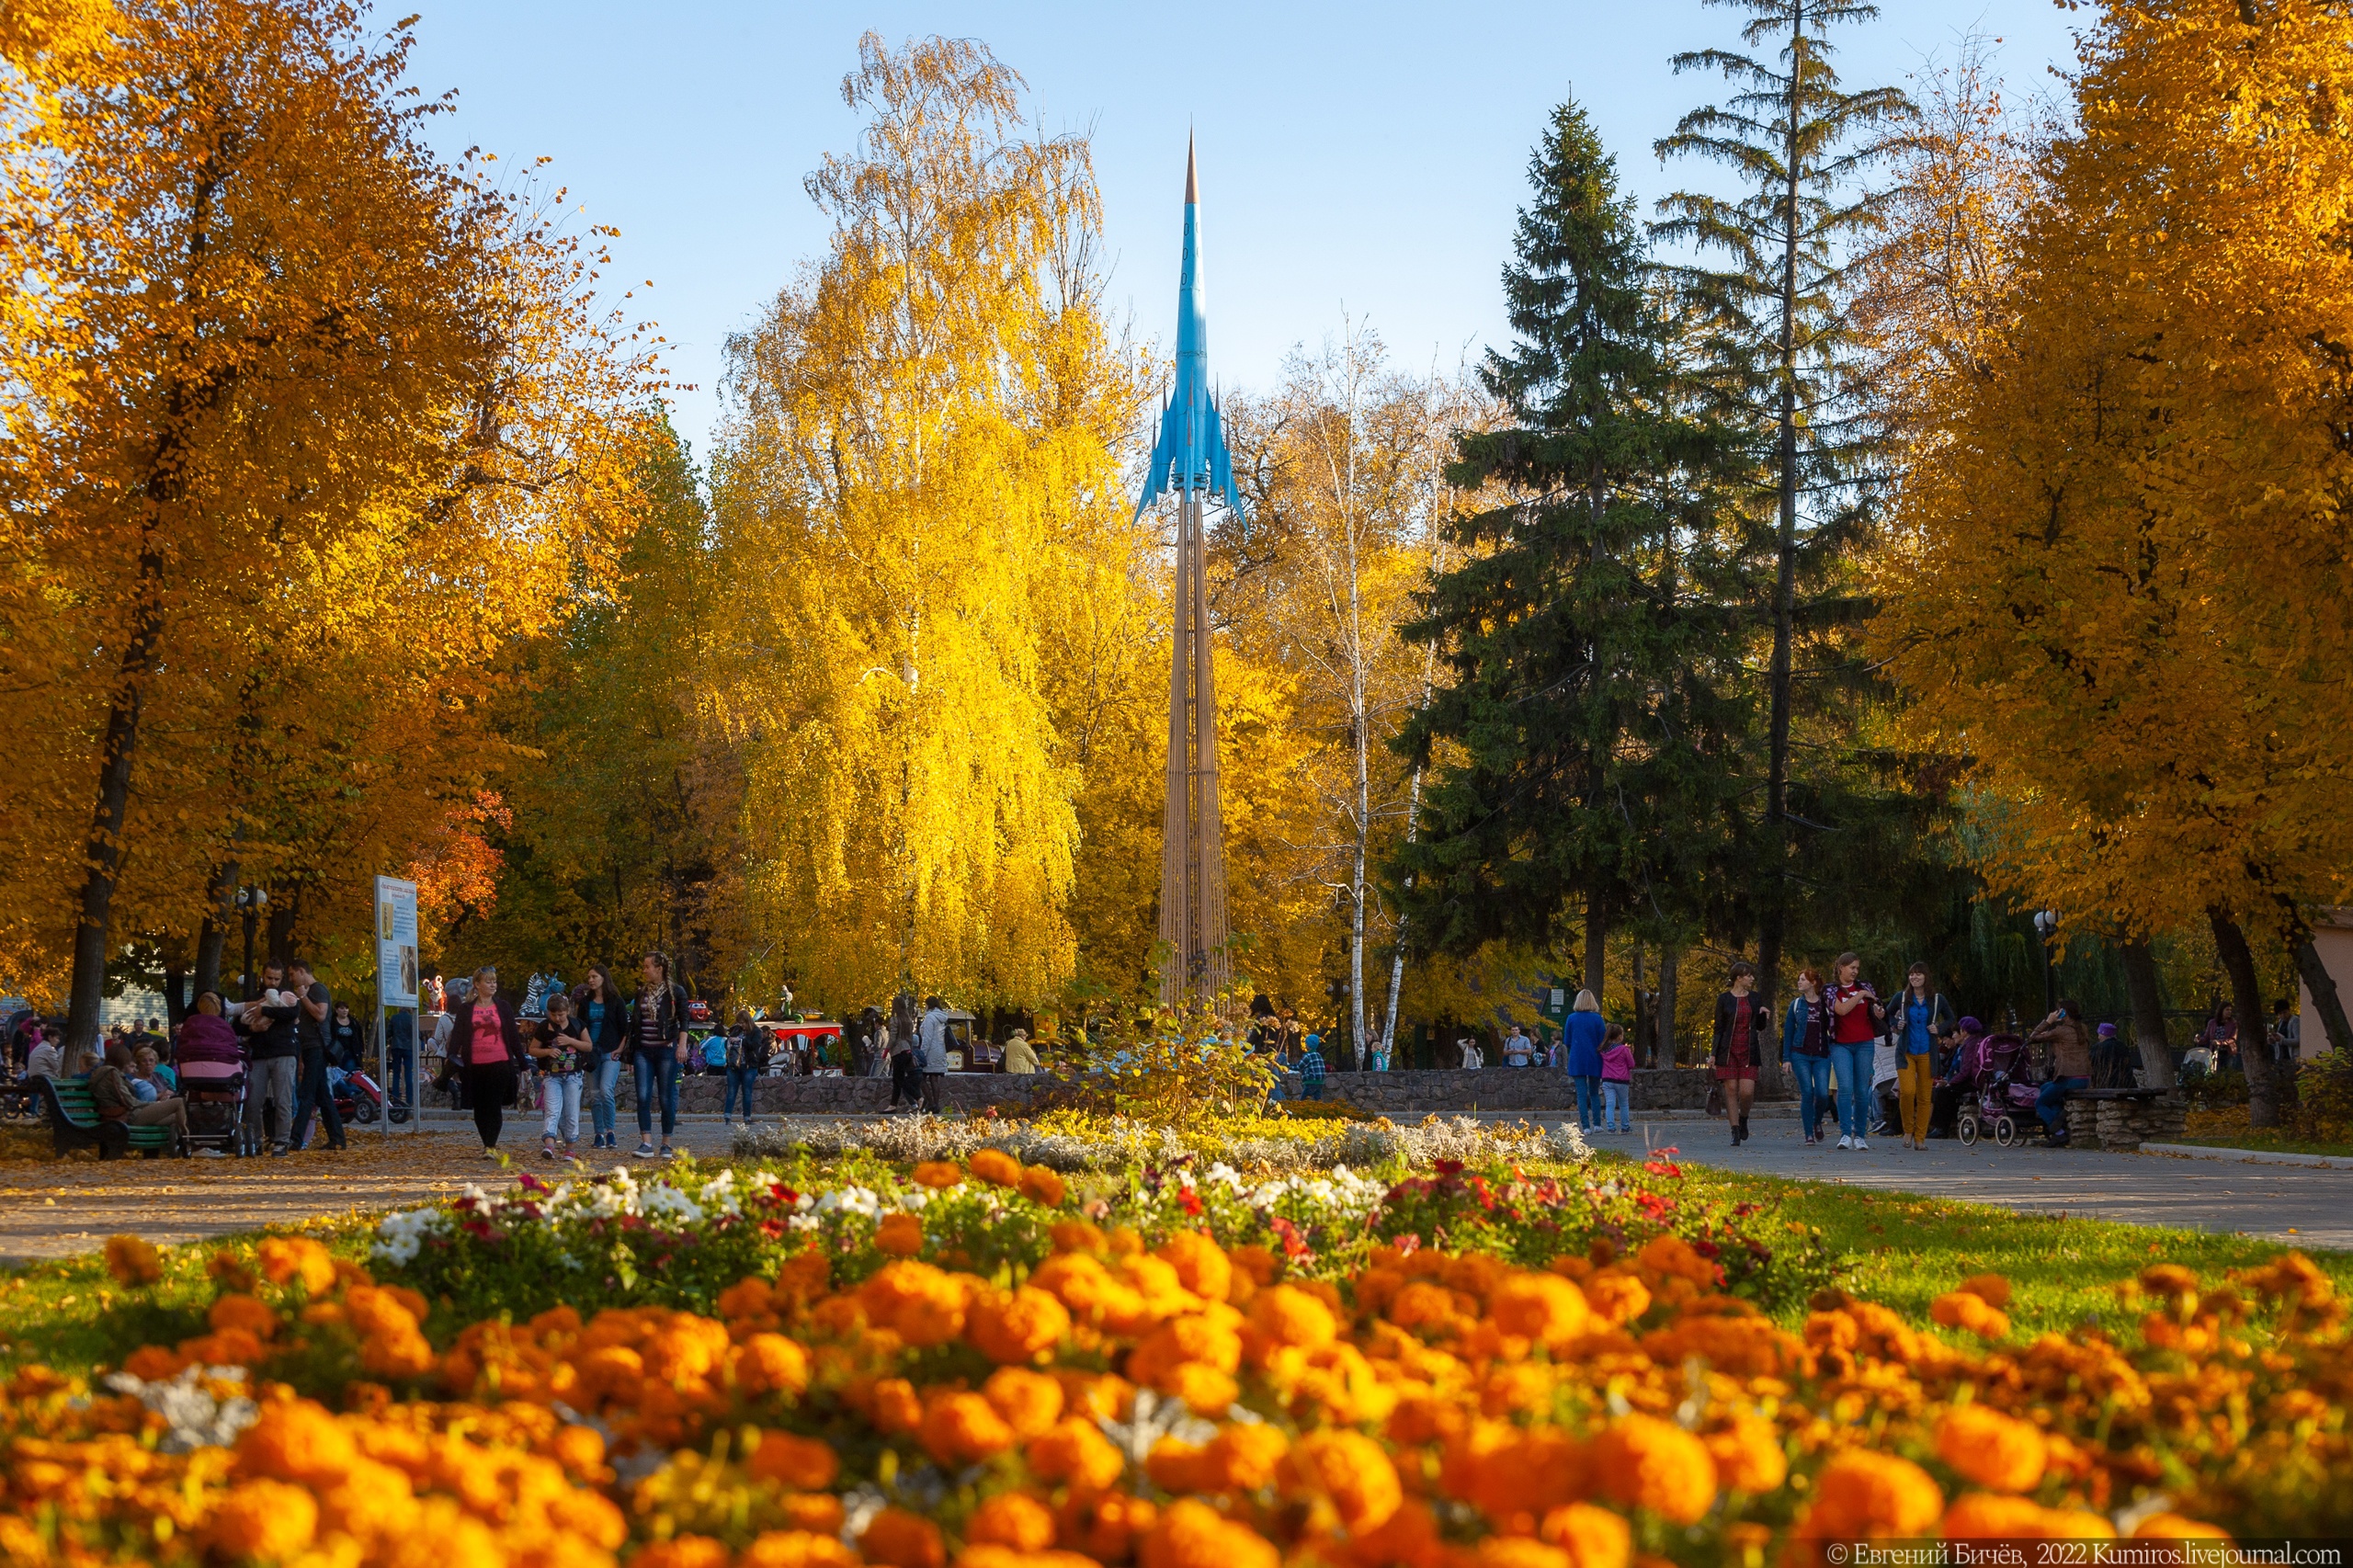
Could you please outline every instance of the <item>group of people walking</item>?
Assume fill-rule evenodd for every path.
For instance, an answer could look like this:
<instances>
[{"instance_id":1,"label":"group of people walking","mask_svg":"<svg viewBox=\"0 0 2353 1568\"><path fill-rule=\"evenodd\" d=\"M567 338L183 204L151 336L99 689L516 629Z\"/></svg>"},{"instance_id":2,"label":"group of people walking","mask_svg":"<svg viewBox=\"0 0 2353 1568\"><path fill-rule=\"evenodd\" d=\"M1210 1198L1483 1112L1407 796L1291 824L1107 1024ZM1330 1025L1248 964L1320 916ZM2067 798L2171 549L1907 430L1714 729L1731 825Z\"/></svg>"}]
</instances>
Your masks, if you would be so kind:
<instances>
[{"instance_id":1,"label":"group of people walking","mask_svg":"<svg viewBox=\"0 0 2353 1568\"><path fill-rule=\"evenodd\" d=\"M1757 989L1757 970L1746 960L1734 961L1714 1006L1710 1062L1733 1145L1746 1142L1760 1068L1770 1060L1786 1063L1797 1084L1801 1126L1806 1145L1828 1142L1824 1119L1836 1113L1837 1149L1867 1150L1881 1086L1892 1088L1893 1114L1885 1119L1909 1148L1925 1149L1933 1130L1949 1121L1970 1063L1969 1048L1986 1037L1978 1018L1958 1016L1923 962L1910 965L1903 992L1886 998L1861 978L1861 958L1852 951L1838 956L1827 979L1812 967L1799 972L1796 994L1778 1021ZM1593 991L1579 991L1564 1023L1563 1065L1575 1085L1579 1124L1584 1131L1614 1133L1631 1131L1628 1104L1634 1057L1623 1028L1605 1021ZM2050 1070L2036 1096L2035 1112L2054 1142L2065 1142L2065 1096L2091 1086L2095 1042L2077 1004L2064 1000L2026 1037L2025 1045L2043 1051Z\"/></svg>"}]
</instances>

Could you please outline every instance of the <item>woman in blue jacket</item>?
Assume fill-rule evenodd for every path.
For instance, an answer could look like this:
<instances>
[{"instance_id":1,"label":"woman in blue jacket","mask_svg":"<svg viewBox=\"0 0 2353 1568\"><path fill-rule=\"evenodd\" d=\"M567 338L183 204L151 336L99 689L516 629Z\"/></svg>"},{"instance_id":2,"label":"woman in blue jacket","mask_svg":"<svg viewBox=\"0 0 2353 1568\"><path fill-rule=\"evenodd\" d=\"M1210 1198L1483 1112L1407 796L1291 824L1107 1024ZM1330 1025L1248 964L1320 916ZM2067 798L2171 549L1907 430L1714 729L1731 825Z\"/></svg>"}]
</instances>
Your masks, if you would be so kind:
<instances>
[{"instance_id":1,"label":"woman in blue jacket","mask_svg":"<svg viewBox=\"0 0 2353 1568\"><path fill-rule=\"evenodd\" d=\"M1601 1047L1607 1029L1597 998L1590 990L1579 990L1565 1025L1567 1074L1575 1083L1580 1127L1586 1131L1596 1131L1601 1123Z\"/></svg>"},{"instance_id":2,"label":"woman in blue jacket","mask_svg":"<svg viewBox=\"0 0 2353 1568\"><path fill-rule=\"evenodd\" d=\"M1830 1079L1828 1012L1823 1000L1821 976L1810 967L1799 972L1797 991L1785 1017L1781 1044L1783 1061L1790 1066L1799 1085L1801 1119L1806 1145L1819 1143L1819 1124L1829 1097Z\"/></svg>"}]
</instances>

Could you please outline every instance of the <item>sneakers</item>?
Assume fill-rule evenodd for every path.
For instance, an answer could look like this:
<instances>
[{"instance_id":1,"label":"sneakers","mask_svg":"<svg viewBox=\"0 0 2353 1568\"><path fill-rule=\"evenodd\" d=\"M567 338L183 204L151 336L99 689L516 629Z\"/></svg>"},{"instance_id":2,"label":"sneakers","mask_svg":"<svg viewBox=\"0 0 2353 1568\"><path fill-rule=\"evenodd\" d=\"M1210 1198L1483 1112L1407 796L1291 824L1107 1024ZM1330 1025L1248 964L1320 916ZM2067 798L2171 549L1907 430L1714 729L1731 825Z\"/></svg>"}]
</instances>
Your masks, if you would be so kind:
<instances>
[{"instance_id":1,"label":"sneakers","mask_svg":"<svg viewBox=\"0 0 2353 1568\"><path fill-rule=\"evenodd\" d=\"M1869 1147L1867 1141L1862 1138L1856 1138L1853 1147L1858 1151L1867 1151Z\"/></svg>"},{"instance_id":2,"label":"sneakers","mask_svg":"<svg viewBox=\"0 0 2353 1568\"><path fill-rule=\"evenodd\" d=\"M655 1153L654 1148L650 1141L642 1141L633 1153L636 1158L653 1158Z\"/></svg>"},{"instance_id":3,"label":"sneakers","mask_svg":"<svg viewBox=\"0 0 2353 1568\"><path fill-rule=\"evenodd\" d=\"M574 1145L570 1143L565 1143L561 1150L561 1158L567 1162L574 1160L576 1156Z\"/></svg>"},{"instance_id":4,"label":"sneakers","mask_svg":"<svg viewBox=\"0 0 2353 1568\"><path fill-rule=\"evenodd\" d=\"M193 1151L195 1157L200 1157L220 1159L229 1157L225 1151L216 1148L201 1148Z\"/></svg>"},{"instance_id":5,"label":"sneakers","mask_svg":"<svg viewBox=\"0 0 2353 1568\"><path fill-rule=\"evenodd\" d=\"M544 1159L552 1160L557 1157L555 1142L552 1137L543 1137L542 1149L541 1153Z\"/></svg>"},{"instance_id":6,"label":"sneakers","mask_svg":"<svg viewBox=\"0 0 2353 1568\"><path fill-rule=\"evenodd\" d=\"M500 1157L499 1152L494 1145L485 1145L483 1151L483 1157L488 1161L497 1161Z\"/></svg>"},{"instance_id":7,"label":"sneakers","mask_svg":"<svg viewBox=\"0 0 2353 1568\"><path fill-rule=\"evenodd\" d=\"M1855 1146L1855 1142L1851 1135L1842 1134L1836 1147L1841 1150L1852 1150Z\"/></svg>"},{"instance_id":8,"label":"sneakers","mask_svg":"<svg viewBox=\"0 0 2353 1568\"><path fill-rule=\"evenodd\" d=\"M676 1152L666 1142L660 1148L659 1158L665 1160L671 1160L676 1158Z\"/></svg>"}]
</instances>

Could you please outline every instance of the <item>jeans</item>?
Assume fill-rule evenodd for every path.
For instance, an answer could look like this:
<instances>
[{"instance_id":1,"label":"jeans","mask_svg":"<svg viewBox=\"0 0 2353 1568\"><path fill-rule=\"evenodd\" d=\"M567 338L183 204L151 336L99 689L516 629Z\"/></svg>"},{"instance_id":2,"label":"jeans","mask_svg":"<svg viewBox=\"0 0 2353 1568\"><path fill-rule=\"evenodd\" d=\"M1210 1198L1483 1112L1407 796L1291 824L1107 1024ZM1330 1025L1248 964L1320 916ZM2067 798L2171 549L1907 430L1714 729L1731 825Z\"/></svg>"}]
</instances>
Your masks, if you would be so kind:
<instances>
[{"instance_id":1,"label":"jeans","mask_svg":"<svg viewBox=\"0 0 2353 1568\"><path fill-rule=\"evenodd\" d=\"M1905 1137L1915 1141L1926 1140L1929 1127L1933 1091L1933 1054L1928 1052L1912 1053L1907 1051L1899 1060L1899 1098L1903 1131Z\"/></svg>"},{"instance_id":2,"label":"jeans","mask_svg":"<svg viewBox=\"0 0 2353 1568\"><path fill-rule=\"evenodd\" d=\"M674 1050L665 1049L651 1055L640 1051L635 1057L635 1078L636 1115L642 1140L650 1140L653 1127L654 1086L659 1081L664 1142L667 1142L675 1131L682 1065Z\"/></svg>"},{"instance_id":3,"label":"jeans","mask_svg":"<svg viewBox=\"0 0 2353 1568\"><path fill-rule=\"evenodd\" d=\"M290 1146L299 1148L306 1145L314 1112L330 1146L342 1147L346 1140L343 1127L335 1103L324 1051L304 1051L299 1059L300 1077Z\"/></svg>"},{"instance_id":4,"label":"jeans","mask_svg":"<svg viewBox=\"0 0 2353 1568\"><path fill-rule=\"evenodd\" d=\"M1631 1132L1631 1120L1629 1112L1631 1083L1625 1080L1603 1079L1600 1084L1603 1096L1605 1128L1610 1131Z\"/></svg>"},{"instance_id":5,"label":"jeans","mask_svg":"<svg viewBox=\"0 0 2353 1568\"><path fill-rule=\"evenodd\" d=\"M732 1115L740 1091L743 1118L748 1121L753 1115L753 1089L760 1070L748 1066L728 1067L722 1104L722 1117Z\"/></svg>"},{"instance_id":6,"label":"jeans","mask_svg":"<svg viewBox=\"0 0 2353 1568\"><path fill-rule=\"evenodd\" d=\"M574 1073L548 1074L543 1083L545 1111L542 1137L552 1138L560 1134L566 1146L577 1141L584 1085L583 1074Z\"/></svg>"},{"instance_id":7,"label":"jeans","mask_svg":"<svg viewBox=\"0 0 2353 1568\"><path fill-rule=\"evenodd\" d=\"M245 1147L258 1153L268 1134L283 1146L290 1136L295 1098L296 1057L290 1055L253 1060L248 1065L244 1125ZM264 1109L274 1105L276 1112L274 1129L266 1125Z\"/></svg>"},{"instance_id":8,"label":"jeans","mask_svg":"<svg viewBox=\"0 0 2353 1568\"><path fill-rule=\"evenodd\" d=\"M410 1047L395 1044L389 1048L386 1060L386 1084L382 1085L389 1104L404 1106L413 1105L415 1092L415 1066L414 1051Z\"/></svg>"},{"instance_id":9,"label":"jeans","mask_svg":"<svg viewBox=\"0 0 2353 1568\"><path fill-rule=\"evenodd\" d=\"M2087 1077L2055 1077L2043 1086L2038 1098L2036 1112L2052 1137L2058 1136L2063 1128L2063 1097L2068 1091L2086 1089L2090 1086Z\"/></svg>"},{"instance_id":10,"label":"jeans","mask_svg":"<svg viewBox=\"0 0 2353 1568\"><path fill-rule=\"evenodd\" d=\"M621 1064L619 1055L608 1055L593 1068L594 1086L587 1094L592 1118L593 1131L597 1135L612 1135L616 1130L617 1117L616 1095Z\"/></svg>"},{"instance_id":11,"label":"jeans","mask_svg":"<svg viewBox=\"0 0 2353 1568\"><path fill-rule=\"evenodd\" d=\"M1582 1129L1588 1131L1600 1126L1601 1108L1599 1089L1601 1081L1597 1076L1577 1075L1574 1077L1577 1100L1579 1122Z\"/></svg>"},{"instance_id":12,"label":"jeans","mask_svg":"<svg viewBox=\"0 0 2353 1568\"><path fill-rule=\"evenodd\" d=\"M1867 1138L1875 1048L1872 1041L1831 1044L1829 1058L1838 1097L1841 1135L1859 1139Z\"/></svg>"},{"instance_id":13,"label":"jeans","mask_svg":"<svg viewBox=\"0 0 2353 1568\"><path fill-rule=\"evenodd\" d=\"M1810 1138L1815 1137L1831 1086L1831 1060L1827 1055L1813 1056L1800 1052L1791 1054L1788 1059L1800 1090L1800 1115L1804 1135Z\"/></svg>"}]
</instances>

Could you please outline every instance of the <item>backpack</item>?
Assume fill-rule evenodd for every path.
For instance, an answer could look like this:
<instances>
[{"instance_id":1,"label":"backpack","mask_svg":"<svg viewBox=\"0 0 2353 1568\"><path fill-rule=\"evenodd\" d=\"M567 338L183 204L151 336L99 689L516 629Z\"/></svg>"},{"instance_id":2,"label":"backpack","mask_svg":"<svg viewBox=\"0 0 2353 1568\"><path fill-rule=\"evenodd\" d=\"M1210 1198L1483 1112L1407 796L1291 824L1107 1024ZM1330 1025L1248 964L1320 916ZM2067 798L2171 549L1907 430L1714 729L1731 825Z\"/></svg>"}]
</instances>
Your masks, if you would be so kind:
<instances>
[{"instance_id":1,"label":"backpack","mask_svg":"<svg viewBox=\"0 0 2353 1568\"><path fill-rule=\"evenodd\" d=\"M742 1059L745 1067L764 1072L769 1063L772 1054L772 1042L767 1031L756 1024L750 1026L743 1042Z\"/></svg>"}]
</instances>

